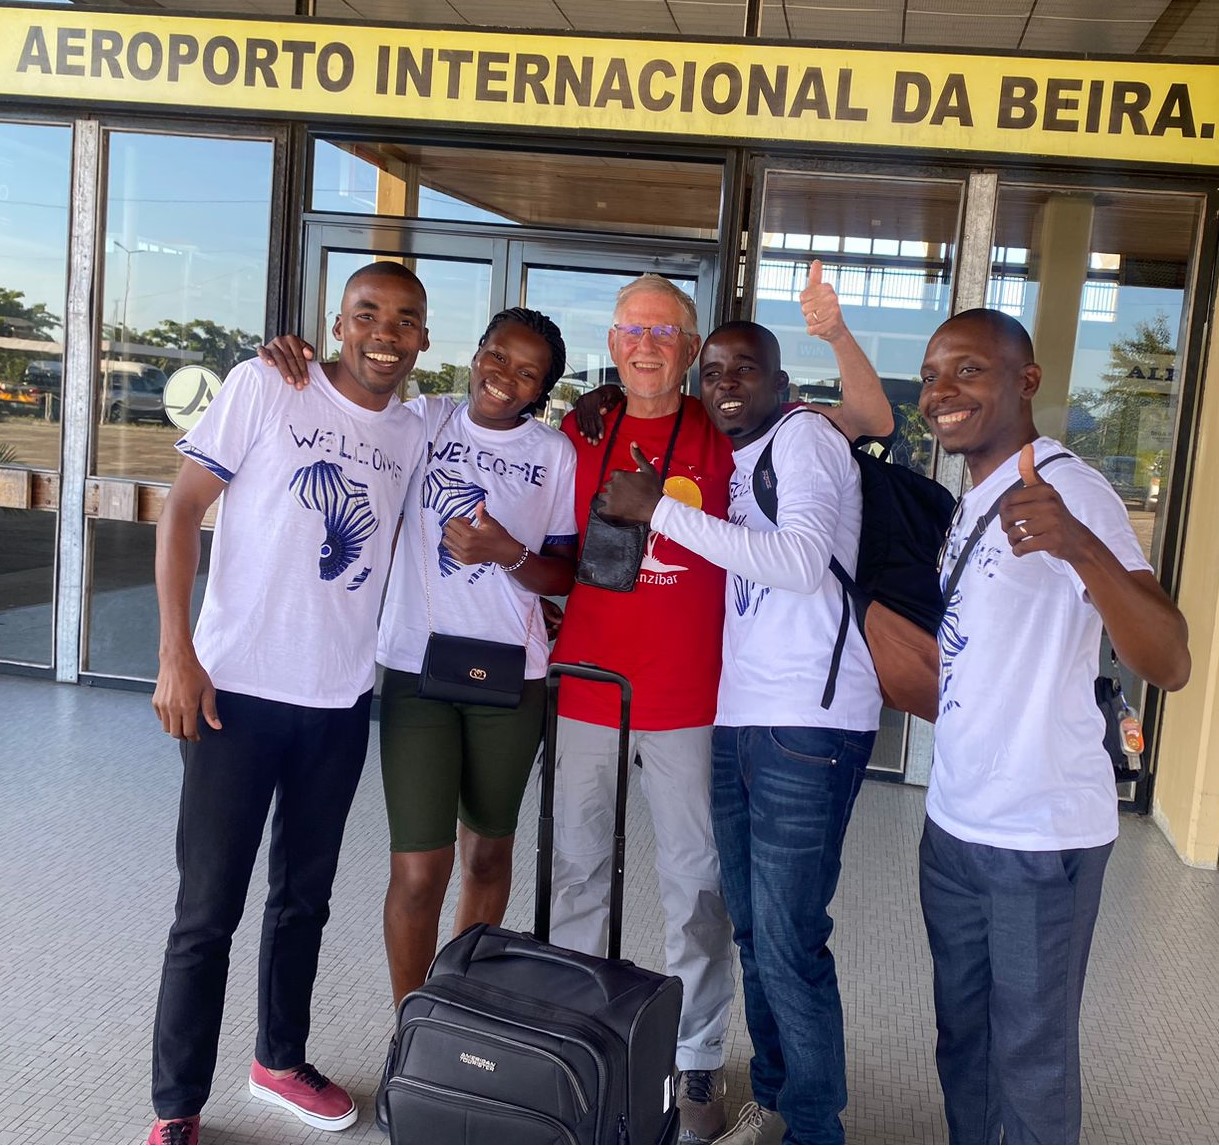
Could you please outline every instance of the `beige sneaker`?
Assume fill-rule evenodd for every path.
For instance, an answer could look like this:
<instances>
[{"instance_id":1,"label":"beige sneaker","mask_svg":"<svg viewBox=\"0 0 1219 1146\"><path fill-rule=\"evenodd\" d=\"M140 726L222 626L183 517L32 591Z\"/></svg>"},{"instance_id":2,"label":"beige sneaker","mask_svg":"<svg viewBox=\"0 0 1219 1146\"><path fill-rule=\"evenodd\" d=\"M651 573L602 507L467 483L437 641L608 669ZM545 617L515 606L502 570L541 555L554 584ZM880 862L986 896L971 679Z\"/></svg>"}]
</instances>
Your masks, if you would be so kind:
<instances>
[{"instance_id":1,"label":"beige sneaker","mask_svg":"<svg viewBox=\"0 0 1219 1146\"><path fill-rule=\"evenodd\" d=\"M756 1102L750 1101L743 1106L737 1121L731 1129L715 1140L715 1144L745 1144L745 1146L774 1146L782 1141L786 1125L783 1119L777 1111L760 1107Z\"/></svg>"},{"instance_id":2,"label":"beige sneaker","mask_svg":"<svg viewBox=\"0 0 1219 1146\"><path fill-rule=\"evenodd\" d=\"M712 1070L687 1070L680 1073L678 1086L677 1103L680 1114L680 1132L678 1142L687 1146L712 1143L727 1127L726 1084L723 1067Z\"/></svg>"}]
</instances>

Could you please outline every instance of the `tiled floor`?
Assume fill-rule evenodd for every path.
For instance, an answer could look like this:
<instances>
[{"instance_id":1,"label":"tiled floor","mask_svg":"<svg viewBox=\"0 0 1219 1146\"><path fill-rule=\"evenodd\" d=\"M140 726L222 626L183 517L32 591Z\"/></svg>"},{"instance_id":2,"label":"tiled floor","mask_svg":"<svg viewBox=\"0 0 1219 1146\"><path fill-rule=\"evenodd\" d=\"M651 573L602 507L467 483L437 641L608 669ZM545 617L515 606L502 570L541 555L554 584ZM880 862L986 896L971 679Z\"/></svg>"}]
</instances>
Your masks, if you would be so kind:
<instances>
[{"instance_id":1,"label":"tiled floor","mask_svg":"<svg viewBox=\"0 0 1219 1146\"><path fill-rule=\"evenodd\" d=\"M175 884L172 844L179 769L173 746L155 724L146 695L0 676L0 1142L137 1142L148 1128L149 1029ZM1219 1139L1219 876L1182 866L1152 823L1125 817L1109 871L1084 1008L1084 1140L1091 1142L1214 1142ZM849 1141L933 1142L946 1140L934 1071L930 966L917 905L914 855L921 822L921 791L869 782L860 797L847 845L834 942L846 1011L851 1101L845 1119ZM369 1102L391 1020L379 929L387 846L374 749L350 822L317 989L311 1058L357 1094L364 1117L342 1140L379 1142ZM235 947L215 1091L203 1117L206 1141L248 1143L336 1140L250 1099L244 1084L253 1042L255 950L261 893L256 883ZM655 967L660 955L660 917L650 865L635 861L628 874L626 955ZM507 924L527 927L532 898L532 802L525 812L518 847L518 881ZM749 1044L737 1002L729 1043L730 1099L745 1098ZM628 860L649 854L651 829L642 800L635 798L629 820Z\"/></svg>"}]
</instances>

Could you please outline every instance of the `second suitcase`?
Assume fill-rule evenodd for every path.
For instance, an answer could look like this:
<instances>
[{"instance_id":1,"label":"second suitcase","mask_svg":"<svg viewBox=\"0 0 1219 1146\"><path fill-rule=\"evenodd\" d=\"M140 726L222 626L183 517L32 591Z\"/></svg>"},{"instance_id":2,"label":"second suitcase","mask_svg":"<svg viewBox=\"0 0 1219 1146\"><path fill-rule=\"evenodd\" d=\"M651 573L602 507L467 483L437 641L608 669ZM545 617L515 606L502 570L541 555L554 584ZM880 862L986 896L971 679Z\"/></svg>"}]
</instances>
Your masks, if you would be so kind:
<instances>
[{"instance_id":1,"label":"second suitcase","mask_svg":"<svg viewBox=\"0 0 1219 1146\"><path fill-rule=\"evenodd\" d=\"M523 934L481 924L469 928L439 951L424 984L402 1001L386 1067L383 1108L394 1143L663 1143L677 1141L679 1117L676 1105L674 1061L682 994L681 979L648 971L620 958L630 690L624 677L591 666L555 664L548 671L548 714L544 746L534 934ZM553 846L553 797L558 686L564 675L616 684L623 690L610 914L610 958L585 955L548 944Z\"/></svg>"}]
</instances>

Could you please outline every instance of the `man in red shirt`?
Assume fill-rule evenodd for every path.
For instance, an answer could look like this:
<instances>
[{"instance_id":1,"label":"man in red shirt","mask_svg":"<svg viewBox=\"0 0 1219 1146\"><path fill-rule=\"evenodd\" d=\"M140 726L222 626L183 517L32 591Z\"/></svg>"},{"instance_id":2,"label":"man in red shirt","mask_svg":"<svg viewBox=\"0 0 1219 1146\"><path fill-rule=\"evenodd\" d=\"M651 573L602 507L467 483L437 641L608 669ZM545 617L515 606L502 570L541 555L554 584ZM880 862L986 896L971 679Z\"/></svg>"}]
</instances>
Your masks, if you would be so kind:
<instances>
[{"instance_id":1,"label":"man in red shirt","mask_svg":"<svg viewBox=\"0 0 1219 1146\"><path fill-rule=\"evenodd\" d=\"M714 1141L726 1128L723 1040L734 993L731 928L721 893L719 864L710 821L711 735L720 676L725 572L662 535L651 533L634 590L623 594L578 583L573 590L552 658L558 662L590 661L626 675L633 687L630 754L642 764L642 786L651 810L656 842L656 866L666 924L666 969L683 980L684 996L677 1051L683 1143ZM633 443L664 475L665 493L717 516L726 517L733 464L730 443L713 427L699 399L682 394L683 381L701 346L693 300L662 276L646 274L620 290L607 341L625 390L625 402L607 414L604 437L586 442L570 414L562 426L577 448L576 517L582 545L593 498L614 469L636 469L629 450ZM552 943L599 954L606 949L618 705L616 690L574 679L563 682L559 707ZM815 261L800 301L809 332L830 342L843 380L843 406L828 412L850 438L891 433L893 417L876 373L844 324L835 292Z\"/></svg>"}]
</instances>

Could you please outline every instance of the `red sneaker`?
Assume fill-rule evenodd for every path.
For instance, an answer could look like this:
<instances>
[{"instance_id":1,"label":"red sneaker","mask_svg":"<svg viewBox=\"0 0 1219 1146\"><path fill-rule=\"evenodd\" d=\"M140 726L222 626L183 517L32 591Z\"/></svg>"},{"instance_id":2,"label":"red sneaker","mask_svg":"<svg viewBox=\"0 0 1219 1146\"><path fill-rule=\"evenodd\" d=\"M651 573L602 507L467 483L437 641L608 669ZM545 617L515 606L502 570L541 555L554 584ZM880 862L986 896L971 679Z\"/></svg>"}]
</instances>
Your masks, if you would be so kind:
<instances>
[{"instance_id":1,"label":"red sneaker","mask_svg":"<svg viewBox=\"0 0 1219 1146\"><path fill-rule=\"evenodd\" d=\"M348 1092L332 1082L309 1064L304 1064L282 1078L276 1077L255 1060L251 1066L248 1087L253 1096L289 1110L307 1125L324 1130L337 1131L352 1125L358 1118L357 1107Z\"/></svg>"},{"instance_id":2,"label":"red sneaker","mask_svg":"<svg viewBox=\"0 0 1219 1146\"><path fill-rule=\"evenodd\" d=\"M147 1141L152 1146L197 1146L199 1139L200 1116L194 1116L186 1118L155 1120L150 1130Z\"/></svg>"}]
</instances>

